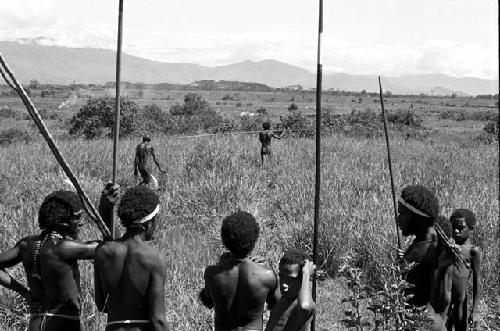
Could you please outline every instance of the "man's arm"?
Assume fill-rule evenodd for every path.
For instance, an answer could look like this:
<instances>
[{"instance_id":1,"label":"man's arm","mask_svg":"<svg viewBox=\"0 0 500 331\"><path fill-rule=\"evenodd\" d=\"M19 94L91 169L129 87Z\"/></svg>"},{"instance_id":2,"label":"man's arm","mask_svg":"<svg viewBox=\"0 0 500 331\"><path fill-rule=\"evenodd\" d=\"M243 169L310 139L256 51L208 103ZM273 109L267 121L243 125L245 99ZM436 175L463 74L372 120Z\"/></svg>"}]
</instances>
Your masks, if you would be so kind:
<instances>
[{"instance_id":1,"label":"man's arm","mask_svg":"<svg viewBox=\"0 0 500 331\"><path fill-rule=\"evenodd\" d=\"M472 247L470 252L471 254L471 264L473 275L473 303L471 311L469 317L469 323L474 323L474 314L477 310L477 306L479 302L481 295L482 290L481 273L481 251L477 246Z\"/></svg>"},{"instance_id":2,"label":"man's arm","mask_svg":"<svg viewBox=\"0 0 500 331\"><path fill-rule=\"evenodd\" d=\"M21 242L19 242L12 248L11 248L0 254L0 269L10 268L11 267L21 262L20 248L19 246Z\"/></svg>"},{"instance_id":3,"label":"man's arm","mask_svg":"<svg viewBox=\"0 0 500 331\"><path fill-rule=\"evenodd\" d=\"M5 271L4 270L0 270L0 285L1 285L20 294L21 296L27 300L29 300L30 296L30 291L23 285L11 276Z\"/></svg>"},{"instance_id":4,"label":"man's arm","mask_svg":"<svg viewBox=\"0 0 500 331\"><path fill-rule=\"evenodd\" d=\"M278 278L274 271L270 269L270 273L271 271L273 275L273 278L270 284L271 289L268 293L266 300L267 305L269 310L272 310L278 301L280 300L281 296L280 288Z\"/></svg>"},{"instance_id":5,"label":"man's arm","mask_svg":"<svg viewBox=\"0 0 500 331\"><path fill-rule=\"evenodd\" d=\"M157 166L160 172L165 172L162 169L160 164L156 157L155 152L154 154L154 149L155 148L151 147L151 154L155 163Z\"/></svg>"},{"instance_id":6,"label":"man's arm","mask_svg":"<svg viewBox=\"0 0 500 331\"><path fill-rule=\"evenodd\" d=\"M100 215L106 225L111 232L112 228L112 220L116 209L114 207L117 202L119 198L119 190L120 186L117 184L113 185L112 183L107 183L102 192L98 209ZM115 232L118 233L118 231Z\"/></svg>"},{"instance_id":7,"label":"man's arm","mask_svg":"<svg viewBox=\"0 0 500 331\"><path fill-rule=\"evenodd\" d=\"M312 297L312 293L310 279L313 274L316 267L312 261L306 260L303 265L302 270L302 274L301 287L298 294L297 299L297 305L293 311L290 315L283 331L298 331L302 329L306 323L308 323L314 312L315 304Z\"/></svg>"},{"instance_id":8,"label":"man's arm","mask_svg":"<svg viewBox=\"0 0 500 331\"><path fill-rule=\"evenodd\" d=\"M158 255L150 277L147 296L148 297L149 311L149 319L153 331L170 331L166 320L165 312L164 290L166 275L166 260L160 255Z\"/></svg>"},{"instance_id":9,"label":"man's arm","mask_svg":"<svg viewBox=\"0 0 500 331\"><path fill-rule=\"evenodd\" d=\"M96 241L83 242L71 240L63 240L58 246L57 252L59 256L63 259L79 260L86 259L93 259L95 254L96 247L102 242Z\"/></svg>"},{"instance_id":10,"label":"man's arm","mask_svg":"<svg viewBox=\"0 0 500 331\"><path fill-rule=\"evenodd\" d=\"M136 148L134 160L134 175L137 176L138 176L138 167L139 163L138 150L138 145Z\"/></svg>"},{"instance_id":11,"label":"man's arm","mask_svg":"<svg viewBox=\"0 0 500 331\"><path fill-rule=\"evenodd\" d=\"M214 303L209 290L206 284L207 284L208 272L209 268L206 268L204 274L205 287L201 290L199 294L199 298L203 305L208 308L211 309L214 307ZM228 255L223 253L220 258L221 259Z\"/></svg>"}]
</instances>

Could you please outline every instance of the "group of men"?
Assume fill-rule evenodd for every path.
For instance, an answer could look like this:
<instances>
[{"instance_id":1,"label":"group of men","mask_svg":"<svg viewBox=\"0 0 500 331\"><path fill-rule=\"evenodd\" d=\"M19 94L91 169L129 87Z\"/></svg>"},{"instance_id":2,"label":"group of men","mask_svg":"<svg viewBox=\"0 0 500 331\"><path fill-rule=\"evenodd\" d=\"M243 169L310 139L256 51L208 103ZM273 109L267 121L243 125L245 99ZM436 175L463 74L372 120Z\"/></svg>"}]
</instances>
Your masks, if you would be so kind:
<instances>
[{"instance_id":1,"label":"group of men","mask_svg":"<svg viewBox=\"0 0 500 331\"><path fill-rule=\"evenodd\" d=\"M79 229L82 224L83 211L77 194L72 191L56 191L47 196L40 206L38 220L41 233L23 238L13 247L0 254L0 283L22 295L28 302L30 317L28 331L81 330L81 298L79 260L93 259L94 264L95 302L99 311L108 313L106 330L170 330L165 315L165 300L166 262L160 251L147 244L153 237L160 208L160 202L157 193L144 185L132 187L119 197L117 185L108 184L102 192L99 211L104 221L110 226L113 207L118 202L117 214L126 230L123 236L115 240L94 241L84 242L78 240ZM310 280L316 267L305 252L299 249L291 249L285 252L279 263L279 277L266 264L264 259L250 256L259 236L259 225L251 214L239 211L223 219L221 230L222 241L228 250L215 265L207 267L204 275L205 285L199 296L202 304L215 310L215 331L262 331L265 303L272 310L265 331L292 330L305 330L314 310ZM10 276L4 269L12 267L21 262L27 276L28 289Z\"/></svg>"},{"instance_id":2,"label":"group of men","mask_svg":"<svg viewBox=\"0 0 500 331\"><path fill-rule=\"evenodd\" d=\"M402 261L416 264L405 274L405 279L415 286L406 292L410 297L409 302L414 307L427 306L431 323L430 330L451 330L462 331L475 324L475 314L477 310L481 293L481 254L480 249L472 244L469 237L476 224L476 218L472 211L465 209L456 209L452 214L449 220L439 214L440 208L438 199L432 192L422 185L411 185L404 188L398 200L398 224L404 236L416 236L405 252L399 252ZM473 281L472 309L468 314L467 286L471 276Z\"/></svg>"}]
</instances>

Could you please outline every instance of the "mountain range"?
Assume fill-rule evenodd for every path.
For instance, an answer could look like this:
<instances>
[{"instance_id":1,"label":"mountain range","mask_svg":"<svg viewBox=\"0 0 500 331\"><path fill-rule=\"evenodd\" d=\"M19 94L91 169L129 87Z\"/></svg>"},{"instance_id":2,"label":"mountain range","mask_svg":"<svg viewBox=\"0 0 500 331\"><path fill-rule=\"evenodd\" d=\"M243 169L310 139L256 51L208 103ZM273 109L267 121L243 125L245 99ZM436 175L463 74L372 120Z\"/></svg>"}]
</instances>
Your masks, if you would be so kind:
<instances>
[{"instance_id":1,"label":"mountain range","mask_svg":"<svg viewBox=\"0 0 500 331\"><path fill-rule=\"evenodd\" d=\"M173 83L186 84L201 80L226 80L261 83L274 87L284 87L294 85L301 85L305 88L316 87L316 73L302 68L274 60L253 61L249 60L234 64L212 67L186 63L168 63L150 60L123 53L121 63L121 81L152 83ZM75 48L56 46L46 46L30 42L0 41L0 53L22 83L35 79L44 84L94 83L99 84L115 80L115 72L116 52L112 50L91 48ZM443 74L418 74L396 77L382 76L384 90L397 94L409 94L450 95L454 93L460 95L498 94L499 81L468 77L457 78ZM376 75L358 75L323 72L323 89L378 92L378 83Z\"/></svg>"}]
</instances>

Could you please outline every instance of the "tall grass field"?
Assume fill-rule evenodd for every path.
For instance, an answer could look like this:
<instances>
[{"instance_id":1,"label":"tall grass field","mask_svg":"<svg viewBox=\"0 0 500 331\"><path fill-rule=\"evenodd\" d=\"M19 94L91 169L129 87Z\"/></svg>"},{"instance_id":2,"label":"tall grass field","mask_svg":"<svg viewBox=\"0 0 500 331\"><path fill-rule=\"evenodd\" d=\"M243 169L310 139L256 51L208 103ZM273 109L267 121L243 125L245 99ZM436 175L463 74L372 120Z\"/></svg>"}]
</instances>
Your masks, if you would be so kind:
<instances>
[{"instance_id":1,"label":"tall grass field","mask_svg":"<svg viewBox=\"0 0 500 331\"><path fill-rule=\"evenodd\" d=\"M152 243L167 256L166 315L174 330L212 330L212 312L201 305L197 295L203 284L203 270L207 265L215 263L224 250L219 235L222 218L239 209L252 213L259 221L261 232L254 254L264 256L275 270L281 254L287 247L298 246L311 250L313 229L315 148L313 139L283 139L273 143L274 159L261 168L258 137L239 135L215 136L211 137L190 138L158 136L153 139L157 155L168 173L156 174L160 182L161 210L156 236ZM317 330L346 330L339 322L343 317L342 299L350 294L337 270L346 255L354 256L353 264L362 269L366 282L376 286L384 281L385 267L393 263L396 252L396 234L385 143L384 139L352 139L341 136L323 137L321 168L321 195L319 239L319 267L322 276L318 283ZM498 145L466 144L459 141L423 141L395 138L391 143L394 175L398 194L405 185L417 183L427 186L439 196L443 215L449 216L455 208L469 208L475 212L478 222L471 241L483 251L482 270L484 292L478 315L481 330L499 329L499 255L498 236L499 210ZM14 144L0 149L0 251L12 247L23 236L38 233L37 212L44 197L54 190L63 188L63 174L44 141L27 144ZM58 143L74 172L93 201L97 203L103 185L112 178L112 140L65 140ZM82 276L83 330L104 330L105 316L97 312L93 299L93 269L91 260L79 263ZM0 287L0 330L23 330L27 321L27 310L22 300L10 291ZM119 183L124 188L137 184L133 174L134 148L139 140L121 140L118 165ZM82 231L81 240L101 238L96 226L89 221ZM15 277L25 282L24 270L19 266L8 271Z\"/></svg>"}]
</instances>

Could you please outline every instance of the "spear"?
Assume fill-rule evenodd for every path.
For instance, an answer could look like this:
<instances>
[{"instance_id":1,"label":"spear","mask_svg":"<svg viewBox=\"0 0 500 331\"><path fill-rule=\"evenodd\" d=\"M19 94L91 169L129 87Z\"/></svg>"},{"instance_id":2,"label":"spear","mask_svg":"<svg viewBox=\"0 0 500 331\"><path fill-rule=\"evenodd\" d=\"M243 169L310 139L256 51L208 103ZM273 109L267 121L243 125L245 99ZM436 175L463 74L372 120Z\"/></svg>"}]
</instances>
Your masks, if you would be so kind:
<instances>
[{"instance_id":1,"label":"spear","mask_svg":"<svg viewBox=\"0 0 500 331\"><path fill-rule=\"evenodd\" d=\"M390 147L387 127L387 123L384 105L384 101L381 83L380 76L378 76L379 87L380 93L380 99L384 126L384 130L386 142L388 159L389 170L390 174L391 188L393 200L394 212L395 221L397 234L397 239L398 249L402 250L401 249L401 234L398 226L397 219L398 215L397 208L397 202L396 198L394 181L393 177L391 157Z\"/></svg>"},{"instance_id":2,"label":"spear","mask_svg":"<svg viewBox=\"0 0 500 331\"><path fill-rule=\"evenodd\" d=\"M315 135L316 139L315 161L316 165L315 170L315 190L314 213L313 244L313 263L318 266L318 260L317 255L319 218L320 210L320 187L321 175L320 171L321 139L321 103L322 81L321 48L321 37L323 30L323 0L319 0L319 13L318 36L317 61L316 101L316 131ZM312 291L313 301L316 302L316 286L317 288L316 275L313 276ZM316 316L314 313L311 323L311 331L315 331Z\"/></svg>"},{"instance_id":3,"label":"spear","mask_svg":"<svg viewBox=\"0 0 500 331\"><path fill-rule=\"evenodd\" d=\"M119 8L118 31L117 45L116 66L116 75L115 102L115 125L114 129L113 150L113 173L112 182L114 186L117 182L117 159L119 138L120 120L120 79L121 59L122 37L123 15L123 0L119 0ZM115 239L116 237L116 228L115 230L116 219L115 215L116 215L114 208L111 215L112 222L111 226L112 238Z\"/></svg>"}]
</instances>

